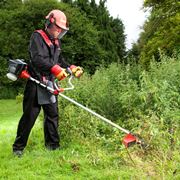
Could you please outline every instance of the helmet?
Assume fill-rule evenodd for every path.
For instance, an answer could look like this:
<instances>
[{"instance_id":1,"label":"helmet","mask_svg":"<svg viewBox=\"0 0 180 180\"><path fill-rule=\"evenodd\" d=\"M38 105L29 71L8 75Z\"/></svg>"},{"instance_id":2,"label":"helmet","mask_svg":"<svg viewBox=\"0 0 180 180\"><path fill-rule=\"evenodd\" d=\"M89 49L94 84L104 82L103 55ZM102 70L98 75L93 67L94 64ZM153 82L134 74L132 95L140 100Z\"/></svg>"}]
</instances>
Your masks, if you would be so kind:
<instances>
[{"instance_id":1,"label":"helmet","mask_svg":"<svg viewBox=\"0 0 180 180\"><path fill-rule=\"evenodd\" d=\"M69 29L66 16L62 11L58 10L53 10L49 12L49 13L46 17L47 21L48 19L51 24L55 24L59 27L65 30L69 30Z\"/></svg>"},{"instance_id":2,"label":"helmet","mask_svg":"<svg viewBox=\"0 0 180 180\"><path fill-rule=\"evenodd\" d=\"M67 20L66 16L62 11L58 10L53 10L51 11L50 11L48 15L46 17L46 25L47 27L52 24L54 24L63 30L60 34L59 37L60 38L62 38L66 33L69 29Z\"/></svg>"}]
</instances>

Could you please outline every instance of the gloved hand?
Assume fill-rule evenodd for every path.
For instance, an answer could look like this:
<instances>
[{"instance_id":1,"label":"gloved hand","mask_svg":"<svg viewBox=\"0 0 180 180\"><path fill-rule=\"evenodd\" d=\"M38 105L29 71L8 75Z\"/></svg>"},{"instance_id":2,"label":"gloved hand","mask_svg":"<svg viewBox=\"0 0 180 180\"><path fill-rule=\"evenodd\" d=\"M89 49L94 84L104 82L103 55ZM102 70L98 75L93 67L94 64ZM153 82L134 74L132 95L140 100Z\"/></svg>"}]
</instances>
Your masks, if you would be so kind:
<instances>
[{"instance_id":1,"label":"gloved hand","mask_svg":"<svg viewBox=\"0 0 180 180\"><path fill-rule=\"evenodd\" d=\"M60 66L56 64L57 65L55 65L51 68L51 72L59 81L62 80L68 76L68 75L65 69L60 67Z\"/></svg>"},{"instance_id":2,"label":"gloved hand","mask_svg":"<svg viewBox=\"0 0 180 180\"><path fill-rule=\"evenodd\" d=\"M83 71L81 67L73 65L71 65L70 68L74 76L78 78L83 74Z\"/></svg>"}]
</instances>

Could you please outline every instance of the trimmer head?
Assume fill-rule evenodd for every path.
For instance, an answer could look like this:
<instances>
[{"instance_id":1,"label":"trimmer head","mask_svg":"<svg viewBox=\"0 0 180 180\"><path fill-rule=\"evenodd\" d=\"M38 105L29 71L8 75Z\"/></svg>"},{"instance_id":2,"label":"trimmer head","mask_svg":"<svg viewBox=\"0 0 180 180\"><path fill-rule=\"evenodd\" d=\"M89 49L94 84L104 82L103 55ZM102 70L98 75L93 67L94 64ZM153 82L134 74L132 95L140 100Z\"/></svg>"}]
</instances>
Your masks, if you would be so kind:
<instances>
[{"instance_id":1,"label":"trimmer head","mask_svg":"<svg viewBox=\"0 0 180 180\"><path fill-rule=\"evenodd\" d=\"M133 135L130 133L126 135L123 139L123 144L126 146L124 147L129 147L137 143L138 141L137 137Z\"/></svg>"}]
</instances>

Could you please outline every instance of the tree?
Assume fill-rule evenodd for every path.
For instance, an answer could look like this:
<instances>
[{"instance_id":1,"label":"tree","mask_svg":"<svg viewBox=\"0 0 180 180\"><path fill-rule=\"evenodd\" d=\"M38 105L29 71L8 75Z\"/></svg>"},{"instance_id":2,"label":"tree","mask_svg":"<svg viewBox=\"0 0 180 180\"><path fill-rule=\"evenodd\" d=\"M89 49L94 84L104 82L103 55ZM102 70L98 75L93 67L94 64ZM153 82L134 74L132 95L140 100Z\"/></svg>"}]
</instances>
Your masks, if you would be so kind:
<instances>
[{"instance_id":1,"label":"tree","mask_svg":"<svg viewBox=\"0 0 180 180\"><path fill-rule=\"evenodd\" d=\"M0 9L9 9L10 10L11 9L12 10L19 7L21 4L22 6L22 0L1 0L0 3Z\"/></svg>"},{"instance_id":2,"label":"tree","mask_svg":"<svg viewBox=\"0 0 180 180\"><path fill-rule=\"evenodd\" d=\"M112 30L115 34L115 38L114 42L116 45L116 50L118 57L118 59L122 62L124 59L126 55L126 51L125 42L126 37L124 33L124 26L122 22L119 18L115 18L117 19L113 19L111 23Z\"/></svg>"},{"instance_id":3,"label":"tree","mask_svg":"<svg viewBox=\"0 0 180 180\"><path fill-rule=\"evenodd\" d=\"M180 45L180 39L179 34L178 36L180 29L179 20L179 5L178 1L174 0L159 0L161 1L153 0L146 0L144 4L145 9L146 8L150 8L151 12L151 14L148 19L145 23L143 27L143 31L140 36L139 40L137 44L141 50L140 55L140 61L145 67L149 67L148 66L152 57L153 56L154 56L155 60L159 61L159 49L160 49L169 55L173 54L174 50L179 49Z\"/></svg>"},{"instance_id":4,"label":"tree","mask_svg":"<svg viewBox=\"0 0 180 180\"><path fill-rule=\"evenodd\" d=\"M134 62L138 63L139 59L140 52L139 45L138 47L137 43L133 43L132 46L132 48L128 51L127 55L130 60L131 58L131 62L133 59Z\"/></svg>"},{"instance_id":5,"label":"tree","mask_svg":"<svg viewBox=\"0 0 180 180\"><path fill-rule=\"evenodd\" d=\"M110 15L108 10L107 9L106 4L107 0L100 0L99 5L96 4L95 0L91 0L90 2L87 0L76 0L74 3L79 9L85 13L87 17L91 20L98 31L99 38L99 42L101 46L104 51L104 55L101 59L105 62L103 64L107 66L108 65L113 62L118 62L122 61L125 56L125 43L124 26L122 22L119 18L113 19Z\"/></svg>"},{"instance_id":6,"label":"tree","mask_svg":"<svg viewBox=\"0 0 180 180\"><path fill-rule=\"evenodd\" d=\"M71 4L73 4L73 1L71 0L61 0L61 2Z\"/></svg>"}]
</instances>

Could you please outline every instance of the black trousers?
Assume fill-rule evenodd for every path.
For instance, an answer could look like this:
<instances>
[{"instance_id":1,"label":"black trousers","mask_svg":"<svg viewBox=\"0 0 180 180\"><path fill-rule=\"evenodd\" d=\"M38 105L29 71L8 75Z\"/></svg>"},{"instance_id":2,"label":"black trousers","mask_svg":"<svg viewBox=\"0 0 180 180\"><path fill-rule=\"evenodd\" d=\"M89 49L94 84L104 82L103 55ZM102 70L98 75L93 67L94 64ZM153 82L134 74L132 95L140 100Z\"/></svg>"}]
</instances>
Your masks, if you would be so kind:
<instances>
[{"instance_id":1,"label":"black trousers","mask_svg":"<svg viewBox=\"0 0 180 180\"><path fill-rule=\"evenodd\" d=\"M13 145L13 151L19 150L23 150L25 147L27 143L29 135L34 124L40 112L42 106L44 113L44 133L45 145L46 147L51 149L55 149L59 147L58 123L58 104L56 100L56 103L41 105L38 104L37 95L37 86L34 82L28 81L24 92L23 107L23 114L19 122L17 131L17 135L15 141Z\"/></svg>"}]
</instances>

